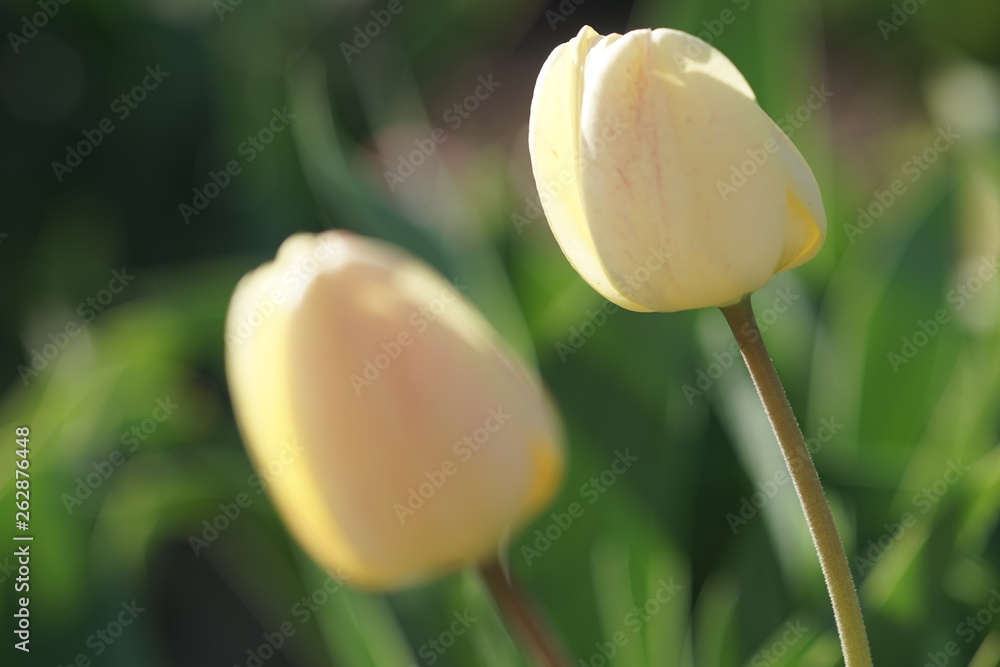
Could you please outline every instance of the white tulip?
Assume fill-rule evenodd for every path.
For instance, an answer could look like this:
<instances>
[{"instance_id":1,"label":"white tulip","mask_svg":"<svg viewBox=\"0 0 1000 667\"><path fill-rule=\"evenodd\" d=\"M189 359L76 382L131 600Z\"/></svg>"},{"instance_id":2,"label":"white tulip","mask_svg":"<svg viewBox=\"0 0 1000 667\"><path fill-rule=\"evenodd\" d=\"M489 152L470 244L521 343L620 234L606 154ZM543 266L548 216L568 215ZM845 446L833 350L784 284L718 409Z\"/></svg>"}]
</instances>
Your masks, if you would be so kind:
<instances>
[{"instance_id":1,"label":"white tulip","mask_svg":"<svg viewBox=\"0 0 1000 667\"><path fill-rule=\"evenodd\" d=\"M278 510L293 534L318 563L340 574L356 586L380 589L393 588L489 558L507 534L542 509L557 491L565 468L561 427L536 374L521 363L482 316L448 281L418 260L383 242L331 231L318 236L295 235L282 244L275 261L247 275L235 290L227 318L227 373L236 415L244 440Z\"/></svg>"},{"instance_id":2,"label":"white tulip","mask_svg":"<svg viewBox=\"0 0 1000 667\"><path fill-rule=\"evenodd\" d=\"M803 264L820 250L827 228L819 189L807 163L782 130L762 111L744 77L722 53L693 35L670 29L642 30L604 36L585 26L575 38L555 49L544 64L536 84L530 113L529 144L534 174L545 213L562 251L582 277L606 298L630 310L667 312L701 307L729 305L766 284L775 273Z\"/></svg>"}]
</instances>

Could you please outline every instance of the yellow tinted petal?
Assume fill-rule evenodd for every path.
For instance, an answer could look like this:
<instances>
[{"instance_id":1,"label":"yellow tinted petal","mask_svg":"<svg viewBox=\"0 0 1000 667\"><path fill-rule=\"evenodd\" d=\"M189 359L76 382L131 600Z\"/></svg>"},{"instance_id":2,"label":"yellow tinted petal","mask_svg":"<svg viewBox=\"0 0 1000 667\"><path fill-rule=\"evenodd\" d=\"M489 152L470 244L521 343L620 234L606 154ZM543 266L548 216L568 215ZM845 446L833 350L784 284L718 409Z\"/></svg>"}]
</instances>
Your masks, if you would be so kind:
<instances>
[{"instance_id":1,"label":"yellow tinted petal","mask_svg":"<svg viewBox=\"0 0 1000 667\"><path fill-rule=\"evenodd\" d=\"M781 148L780 156L786 167L788 182L788 209L785 245L775 273L799 266L813 257L821 248L825 239L827 224L824 207L818 185L810 167L797 148L780 128L772 122L772 131Z\"/></svg>"},{"instance_id":2,"label":"yellow tinted petal","mask_svg":"<svg viewBox=\"0 0 1000 667\"><path fill-rule=\"evenodd\" d=\"M440 274L391 246L357 236L337 235L343 251L321 262L309 261L318 243L311 237L290 239L278 253L278 260L248 277L234 295L229 328L236 330L243 313L254 311L255 295L282 293L276 309L226 358L234 402L246 443L263 475L269 462L280 456L282 438L292 438L302 446L267 486L290 531L320 564L337 572L355 586L383 589L398 587L492 555L502 537L531 517L558 489L563 463L561 429L536 376L518 360L479 313Z\"/></svg>"}]
</instances>

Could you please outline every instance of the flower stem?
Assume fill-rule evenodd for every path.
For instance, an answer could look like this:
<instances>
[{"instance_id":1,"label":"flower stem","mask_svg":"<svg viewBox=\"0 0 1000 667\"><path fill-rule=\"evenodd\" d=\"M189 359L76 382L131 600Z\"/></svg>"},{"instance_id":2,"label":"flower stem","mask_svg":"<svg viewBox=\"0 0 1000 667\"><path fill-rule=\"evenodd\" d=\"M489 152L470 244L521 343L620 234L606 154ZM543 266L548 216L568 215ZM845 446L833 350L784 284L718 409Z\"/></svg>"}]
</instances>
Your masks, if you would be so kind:
<instances>
[{"instance_id":1,"label":"flower stem","mask_svg":"<svg viewBox=\"0 0 1000 667\"><path fill-rule=\"evenodd\" d=\"M568 667L568 662L525 596L506 575L496 559L480 565L480 572L510 630L515 634L528 654L539 667Z\"/></svg>"},{"instance_id":2,"label":"flower stem","mask_svg":"<svg viewBox=\"0 0 1000 667\"><path fill-rule=\"evenodd\" d=\"M847 557L816 470L793 412L763 341L753 313L749 294L736 304L721 308L734 334L776 436L806 518L819 559L831 600L846 667L872 667L872 660L860 604L854 585Z\"/></svg>"}]
</instances>

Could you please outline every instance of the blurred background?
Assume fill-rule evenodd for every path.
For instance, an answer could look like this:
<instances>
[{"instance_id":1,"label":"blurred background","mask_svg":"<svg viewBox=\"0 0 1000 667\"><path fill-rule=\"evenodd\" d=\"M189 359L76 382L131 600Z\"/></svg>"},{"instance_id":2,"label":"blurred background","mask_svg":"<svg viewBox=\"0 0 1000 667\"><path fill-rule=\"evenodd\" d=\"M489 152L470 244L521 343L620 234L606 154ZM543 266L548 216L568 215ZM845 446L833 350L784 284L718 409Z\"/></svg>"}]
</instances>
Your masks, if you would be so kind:
<instances>
[{"instance_id":1,"label":"blurred background","mask_svg":"<svg viewBox=\"0 0 1000 667\"><path fill-rule=\"evenodd\" d=\"M565 487L548 512L510 541L510 563L582 666L842 665L829 603L803 518L768 425L721 314L714 310L671 314L597 313L605 303L566 262L541 215L527 157L526 124L534 78L548 53L588 23L601 33L662 25L697 33L730 57L817 172L830 222L821 255L754 295L759 321L828 491L860 590L877 665L1000 665L1000 280L995 280L1000 220L1000 3L963 0L796 2L790 0L482 1L3 0L0 60L3 213L0 222L0 336L3 534L14 536L15 427L31 428L31 654L12 651L16 544L0 549L4 650L26 665L270 666L525 665L475 576L465 573L387 597L358 593L329 578L289 540L236 433L223 372L223 318L234 284L293 232L343 228L399 243L454 278L514 347L539 368L568 424L571 466ZM565 531L550 517L576 501L586 509ZM639 459L621 475L607 473L619 452ZM477 619L453 627L455 613Z\"/></svg>"}]
</instances>

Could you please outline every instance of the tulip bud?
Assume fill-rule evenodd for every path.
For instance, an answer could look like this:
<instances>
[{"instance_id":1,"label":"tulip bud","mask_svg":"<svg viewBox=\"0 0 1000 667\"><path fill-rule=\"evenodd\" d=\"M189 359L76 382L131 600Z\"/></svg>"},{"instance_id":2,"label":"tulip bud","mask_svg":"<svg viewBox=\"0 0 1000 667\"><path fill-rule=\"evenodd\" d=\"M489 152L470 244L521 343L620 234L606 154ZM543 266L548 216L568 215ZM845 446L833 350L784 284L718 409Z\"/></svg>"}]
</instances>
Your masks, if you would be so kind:
<instances>
[{"instance_id":1,"label":"tulip bud","mask_svg":"<svg viewBox=\"0 0 1000 667\"><path fill-rule=\"evenodd\" d=\"M247 275L236 288L227 317L227 373L236 417L246 446L282 518L294 536L318 563L360 587L388 589L490 557L506 534L541 510L557 491L564 467L561 427L536 374L521 363L480 314L450 283L423 263L386 243L338 232L315 235L300 234L287 239L274 261Z\"/></svg>"},{"instance_id":2,"label":"tulip bud","mask_svg":"<svg viewBox=\"0 0 1000 667\"><path fill-rule=\"evenodd\" d=\"M826 222L819 190L808 164L781 129L762 111L744 77L722 53L694 36L671 29L642 30L604 36L585 26L575 38L555 49L544 64L536 84L530 112L529 147L536 184L550 226L565 255L582 277L611 302L632 310L665 312L731 304L767 283L775 273L802 264L816 254L825 238Z\"/></svg>"}]
</instances>

